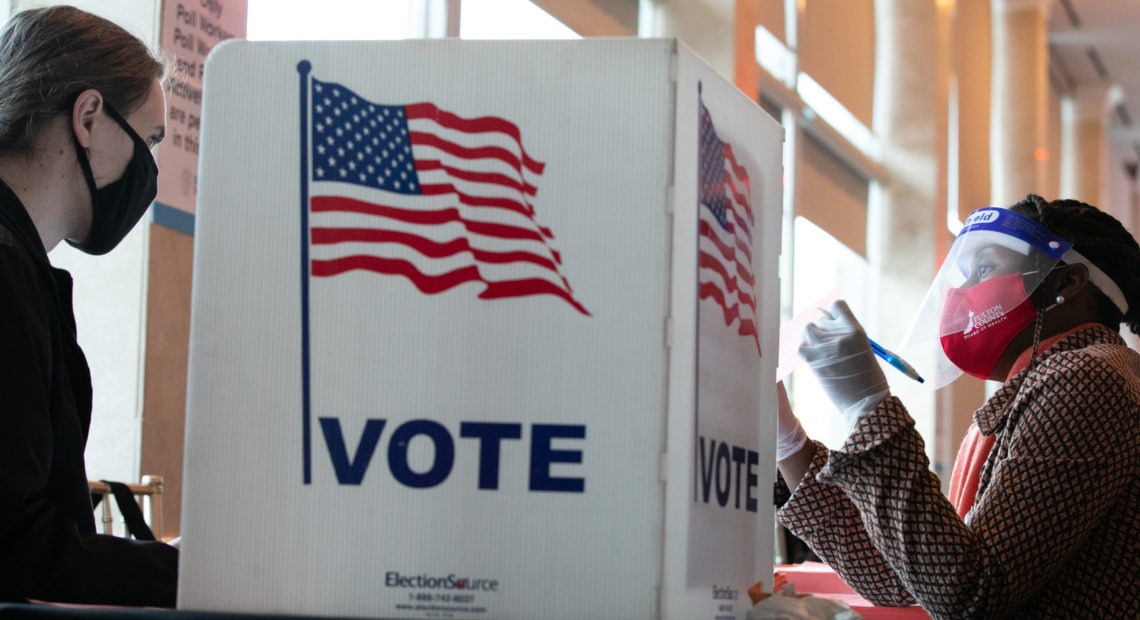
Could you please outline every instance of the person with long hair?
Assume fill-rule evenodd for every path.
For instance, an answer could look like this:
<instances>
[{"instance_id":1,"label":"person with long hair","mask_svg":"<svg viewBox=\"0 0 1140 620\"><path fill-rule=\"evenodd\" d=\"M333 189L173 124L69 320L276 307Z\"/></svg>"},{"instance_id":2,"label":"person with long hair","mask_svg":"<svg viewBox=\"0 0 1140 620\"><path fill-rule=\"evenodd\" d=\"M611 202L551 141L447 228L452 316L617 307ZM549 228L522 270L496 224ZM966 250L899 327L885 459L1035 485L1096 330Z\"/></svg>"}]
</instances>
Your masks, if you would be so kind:
<instances>
[{"instance_id":1,"label":"person with long hair","mask_svg":"<svg viewBox=\"0 0 1140 620\"><path fill-rule=\"evenodd\" d=\"M164 66L139 39L111 22L75 8L62 6L23 11L12 16L0 33L0 601L41 600L97 604L174 606L179 552L169 545L96 534L83 454L91 421L92 391L90 371L76 338L71 275L52 266L47 254L63 240L88 254L101 255L113 249L139 220L156 195L157 169L151 150L165 134Z\"/></svg>"}]
</instances>

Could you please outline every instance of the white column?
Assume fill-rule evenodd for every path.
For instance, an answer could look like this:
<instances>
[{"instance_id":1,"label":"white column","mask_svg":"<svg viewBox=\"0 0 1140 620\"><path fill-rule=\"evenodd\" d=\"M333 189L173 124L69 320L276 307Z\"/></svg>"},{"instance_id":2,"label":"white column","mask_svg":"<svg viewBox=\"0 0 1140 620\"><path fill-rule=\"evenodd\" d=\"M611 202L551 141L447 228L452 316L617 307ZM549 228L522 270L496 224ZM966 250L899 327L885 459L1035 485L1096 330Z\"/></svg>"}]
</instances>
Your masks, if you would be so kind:
<instances>
[{"instance_id":1,"label":"white column","mask_svg":"<svg viewBox=\"0 0 1140 620\"><path fill-rule=\"evenodd\" d=\"M409 14L408 36L414 38L441 38L458 36L459 16L459 5L458 0L409 0L410 9Z\"/></svg>"},{"instance_id":2,"label":"white column","mask_svg":"<svg viewBox=\"0 0 1140 620\"><path fill-rule=\"evenodd\" d=\"M884 342L900 342L910 318L899 310L917 308L936 271L936 234L946 222L947 106L949 75L949 25L951 8L947 2L904 0L875 0L876 53L873 130L881 142L887 177L873 192L868 227L868 257L878 280L872 299L879 300L875 313L879 338ZM935 432L933 397L901 377L891 377L892 390L905 401L933 457Z\"/></svg>"},{"instance_id":3,"label":"white column","mask_svg":"<svg viewBox=\"0 0 1140 620\"><path fill-rule=\"evenodd\" d=\"M1110 87L1096 85L1079 87L1062 101L1063 143L1061 165L1061 197L1076 199L1106 209L1106 170L1109 165L1107 131L1107 125L1112 103Z\"/></svg>"},{"instance_id":4,"label":"white column","mask_svg":"<svg viewBox=\"0 0 1140 620\"><path fill-rule=\"evenodd\" d=\"M1047 25L1050 0L992 0L993 26L993 56L991 129L992 203L1006 207L1030 193L1040 193L1047 169L1048 152L1047 135L1048 102L1047 47Z\"/></svg>"},{"instance_id":5,"label":"white column","mask_svg":"<svg viewBox=\"0 0 1140 620\"><path fill-rule=\"evenodd\" d=\"M990 124L991 106L992 45L990 0L958 0L953 7L952 68L953 81L956 86L951 96L956 109L951 139L957 147L951 149L955 172L950 174L951 196L955 197L956 221L963 221L970 211L991 204ZM985 398L985 382L965 375L939 391L936 397L937 425L936 465L942 474L943 488L948 488L948 475L959 447L972 421L972 414ZM938 255L945 255L956 231L943 224L938 231Z\"/></svg>"},{"instance_id":6,"label":"white column","mask_svg":"<svg viewBox=\"0 0 1140 620\"><path fill-rule=\"evenodd\" d=\"M734 4L727 2L699 2L691 0L640 0L638 36L643 37L675 37L683 42L717 70L723 78L730 81L734 80Z\"/></svg>"}]
</instances>

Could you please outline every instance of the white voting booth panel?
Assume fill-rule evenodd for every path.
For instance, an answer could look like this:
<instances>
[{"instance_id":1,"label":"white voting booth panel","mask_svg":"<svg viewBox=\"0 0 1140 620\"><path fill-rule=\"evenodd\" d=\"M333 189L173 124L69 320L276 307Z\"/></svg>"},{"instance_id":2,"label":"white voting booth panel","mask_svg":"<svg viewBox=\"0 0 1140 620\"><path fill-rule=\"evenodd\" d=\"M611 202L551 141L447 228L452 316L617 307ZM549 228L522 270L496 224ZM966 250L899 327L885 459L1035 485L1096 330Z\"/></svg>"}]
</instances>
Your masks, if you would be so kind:
<instances>
[{"instance_id":1,"label":"white voting booth panel","mask_svg":"<svg viewBox=\"0 0 1140 620\"><path fill-rule=\"evenodd\" d=\"M559 42L465 42L461 41L225 43L207 61L195 251L179 607L187 609L412 618L744 618L751 583L771 580L782 129L675 40L630 40Z\"/></svg>"}]
</instances>

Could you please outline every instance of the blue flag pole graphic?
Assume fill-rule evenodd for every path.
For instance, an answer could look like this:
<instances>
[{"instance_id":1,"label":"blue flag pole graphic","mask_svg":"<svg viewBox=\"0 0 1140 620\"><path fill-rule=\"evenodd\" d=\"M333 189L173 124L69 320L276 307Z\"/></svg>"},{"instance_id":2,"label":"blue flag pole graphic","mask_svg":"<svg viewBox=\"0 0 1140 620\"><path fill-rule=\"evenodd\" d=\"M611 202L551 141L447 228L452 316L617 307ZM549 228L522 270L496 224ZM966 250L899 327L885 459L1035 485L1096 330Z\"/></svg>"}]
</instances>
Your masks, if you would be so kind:
<instances>
[{"instance_id":1,"label":"blue flag pole graphic","mask_svg":"<svg viewBox=\"0 0 1140 620\"><path fill-rule=\"evenodd\" d=\"M311 422L310 397L310 346L309 323L309 154L308 138L309 76L311 70L311 62L304 60L297 64L300 86L300 151L301 271L301 305L302 369L302 466L303 484L307 485L311 483Z\"/></svg>"}]
</instances>

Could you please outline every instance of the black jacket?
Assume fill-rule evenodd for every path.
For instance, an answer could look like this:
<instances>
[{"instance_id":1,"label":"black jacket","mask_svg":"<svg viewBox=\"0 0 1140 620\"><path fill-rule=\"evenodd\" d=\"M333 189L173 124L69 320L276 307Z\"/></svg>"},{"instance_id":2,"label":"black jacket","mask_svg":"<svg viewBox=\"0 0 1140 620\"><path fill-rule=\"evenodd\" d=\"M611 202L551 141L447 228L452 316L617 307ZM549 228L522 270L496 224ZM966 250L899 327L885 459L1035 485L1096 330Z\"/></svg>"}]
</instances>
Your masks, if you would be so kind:
<instances>
[{"instance_id":1,"label":"black jacket","mask_svg":"<svg viewBox=\"0 0 1140 620\"><path fill-rule=\"evenodd\" d=\"M91 418L92 391L89 367L76 339L70 273L51 266L41 240L25 208L7 186L0 181L0 601L43 600L124 605L174 606L179 552L164 543L145 543L96 533L84 461L84 450Z\"/></svg>"}]
</instances>

